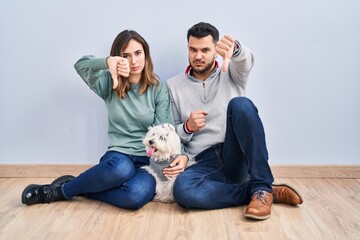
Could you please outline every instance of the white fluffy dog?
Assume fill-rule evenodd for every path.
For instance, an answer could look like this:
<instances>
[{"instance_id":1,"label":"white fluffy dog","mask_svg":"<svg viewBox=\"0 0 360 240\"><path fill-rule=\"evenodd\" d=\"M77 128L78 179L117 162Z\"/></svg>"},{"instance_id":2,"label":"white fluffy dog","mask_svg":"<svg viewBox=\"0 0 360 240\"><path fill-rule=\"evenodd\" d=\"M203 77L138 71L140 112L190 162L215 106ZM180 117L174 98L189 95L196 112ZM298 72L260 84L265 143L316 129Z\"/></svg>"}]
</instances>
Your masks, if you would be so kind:
<instances>
[{"instance_id":1,"label":"white fluffy dog","mask_svg":"<svg viewBox=\"0 0 360 240\"><path fill-rule=\"evenodd\" d=\"M156 194L153 201L170 202L174 202L173 191L172 191L175 178L169 178L163 175L162 170L170 164L177 156L181 154L181 146L180 139L175 130L174 126L170 124L161 124L163 125L152 126L148 128L148 132L143 140L143 144L145 145L147 154L150 158L150 166L142 167L145 169L152 175L156 178ZM194 161L189 161L188 166L192 165Z\"/></svg>"}]
</instances>

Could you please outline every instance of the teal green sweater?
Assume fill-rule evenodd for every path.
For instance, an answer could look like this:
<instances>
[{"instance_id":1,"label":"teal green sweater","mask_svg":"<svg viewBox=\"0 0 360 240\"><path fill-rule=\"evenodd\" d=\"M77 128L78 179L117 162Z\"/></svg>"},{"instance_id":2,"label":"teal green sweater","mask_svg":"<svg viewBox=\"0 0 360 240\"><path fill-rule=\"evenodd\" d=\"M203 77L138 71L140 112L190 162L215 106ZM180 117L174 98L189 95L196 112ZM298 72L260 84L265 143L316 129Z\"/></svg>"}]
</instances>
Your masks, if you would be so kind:
<instances>
[{"instance_id":1,"label":"teal green sweater","mask_svg":"<svg viewBox=\"0 0 360 240\"><path fill-rule=\"evenodd\" d=\"M174 125L171 109L171 105L168 92L166 86L162 83L158 86L150 86L147 91L141 95L138 92L140 85L132 84L130 89L127 94L126 98L122 99L116 95L112 88L113 82L111 76L107 67L105 58L97 58L93 56L84 56L77 61L74 66L77 72L89 87L99 96L105 101L108 113L108 129L109 145L108 150L113 150L132 155L139 156L146 156L146 152L142 140L144 138L149 126L165 123L169 123Z\"/></svg>"}]
</instances>

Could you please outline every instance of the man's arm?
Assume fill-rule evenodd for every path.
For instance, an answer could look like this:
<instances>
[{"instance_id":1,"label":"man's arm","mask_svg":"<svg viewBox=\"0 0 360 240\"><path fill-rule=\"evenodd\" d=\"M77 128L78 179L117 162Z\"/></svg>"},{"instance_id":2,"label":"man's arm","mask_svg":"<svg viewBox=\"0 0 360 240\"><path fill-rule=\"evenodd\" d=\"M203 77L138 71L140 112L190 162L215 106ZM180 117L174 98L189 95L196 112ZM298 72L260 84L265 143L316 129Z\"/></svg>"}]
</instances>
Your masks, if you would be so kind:
<instances>
[{"instance_id":1,"label":"man's arm","mask_svg":"<svg viewBox=\"0 0 360 240\"><path fill-rule=\"evenodd\" d=\"M176 131L180 138L182 143L185 144L190 141L193 135L191 132L187 132L185 128L186 127L186 123L182 122L181 117L181 115L176 102L173 94L173 90L167 81L167 85L170 97L172 110L173 117L175 125Z\"/></svg>"},{"instance_id":2,"label":"man's arm","mask_svg":"<svg viewBox=\"0 0 360 240\"><path fill-rule=\"evenodd\" d=\"M230 72L231 79L237 83L242 85L244 88L249 74L253 66L254 62L253 56L250 50L243 44L236 40L230 35L225 35L222 39L217 42L216 46L216 50L219 55L223 58L223 62L222 71L225 72L229 70Z\"/></svg>"},{"instance_id":3,"label":"man's arm","mask_svg":"<svg viewBox=\"0 0 360 240\"><path fill-rule=\"evenodd\" d=\"M231 63L230 61L229 68L230 74L232 77L230 78L238 84L240 84L244 87L244 89L247 82L249 74L254 64L254 58L252 53L244 44L237 41L234 42L239 46L237 51L235 47L234 49L235 49L231 58Z\"/></svg>"}]
</instances>

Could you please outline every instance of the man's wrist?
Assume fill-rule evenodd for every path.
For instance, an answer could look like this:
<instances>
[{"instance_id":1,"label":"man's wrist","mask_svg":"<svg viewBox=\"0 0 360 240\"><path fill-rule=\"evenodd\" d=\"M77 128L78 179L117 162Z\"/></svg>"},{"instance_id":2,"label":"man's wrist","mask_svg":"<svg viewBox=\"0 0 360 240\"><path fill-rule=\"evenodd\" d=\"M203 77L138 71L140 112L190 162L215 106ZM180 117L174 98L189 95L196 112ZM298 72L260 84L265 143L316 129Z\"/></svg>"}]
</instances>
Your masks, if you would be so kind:
<instances>
[{"instance_id":1,"label":"man's wrist","mask_svg":"<svg viewBox=\"0 0 360 240\"><path fill-rule=\"evenodd\" d=\"M184 124L184 130L187 134L191 134L194 132L190 130L188 126L188 122L189 120L188 118Z\"/></svg>"},{"instance_id":2,"label":"man's wrist","mask_svg":"<svg viewBox=\"0 0 360 240\"><path fill-rule=\"evenodd\" d=\"M185 154L180 155L186 157L187 161L189 161L189 156Z\"/></svg>"}]
</instances>

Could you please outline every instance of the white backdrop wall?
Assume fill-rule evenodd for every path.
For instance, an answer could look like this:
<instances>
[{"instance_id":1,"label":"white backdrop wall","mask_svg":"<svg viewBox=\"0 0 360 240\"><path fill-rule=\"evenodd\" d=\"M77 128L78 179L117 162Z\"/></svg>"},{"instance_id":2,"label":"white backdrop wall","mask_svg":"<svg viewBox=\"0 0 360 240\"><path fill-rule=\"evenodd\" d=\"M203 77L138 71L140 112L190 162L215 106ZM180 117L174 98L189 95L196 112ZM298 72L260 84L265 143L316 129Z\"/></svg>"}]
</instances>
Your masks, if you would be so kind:
<instances>
[{"instance_id":1,"label":"white backdrop wall","mask_svg":"<svg viewBox=\"0 0 360 240\"><path fill-rule=\"evenodd\" d=\"M163 81L185 69L187 65L186 32L189 27L200 21L207 21L218 27L221 35L230 34L248 46L254 52L255 62L248 87L248 97L254 101L258 108L265 127L271 164L360 164L360 0L310 0L294 1L276 0L242 1L238 0L220 1L215 0L197 1L156 1L141 0L137 1L53 0L0 0L0 163L5 164L23 163L60 164L96 163L107 149L107 113L103 101L89 89L75 72L73 65L79 57L88 54L108 56L113 39L123 29L134 29L144 36L149 43L156 71Z\"/></svg>"}]
</instances>

